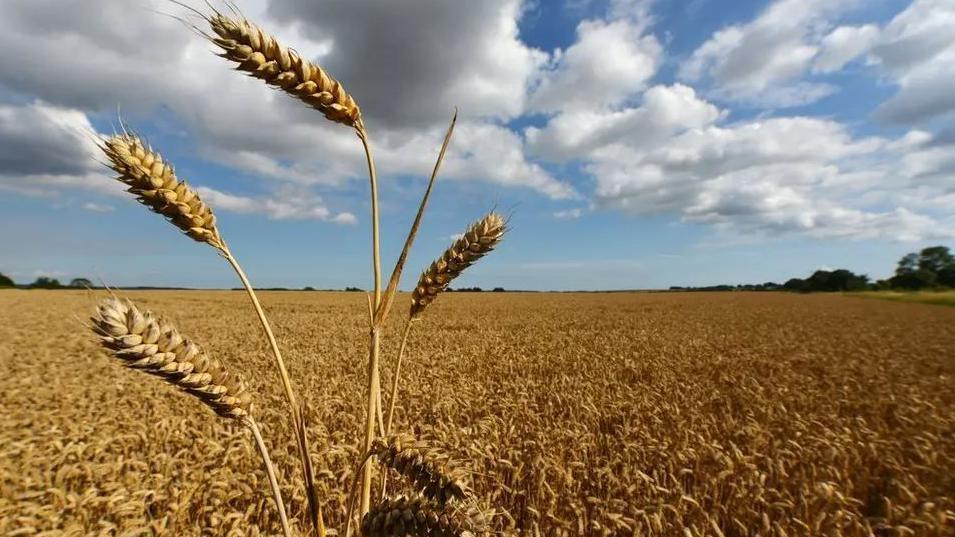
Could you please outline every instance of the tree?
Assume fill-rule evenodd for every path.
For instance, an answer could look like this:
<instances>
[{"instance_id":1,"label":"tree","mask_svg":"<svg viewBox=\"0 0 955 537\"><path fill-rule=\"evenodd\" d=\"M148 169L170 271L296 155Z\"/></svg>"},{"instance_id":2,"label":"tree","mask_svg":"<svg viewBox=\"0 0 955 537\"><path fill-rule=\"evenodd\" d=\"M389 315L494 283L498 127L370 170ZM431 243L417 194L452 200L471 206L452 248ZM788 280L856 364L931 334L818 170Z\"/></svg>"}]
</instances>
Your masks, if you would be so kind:
<instances>
[{"instance_id":1,"label":"tree","mask_svg":"<svg viewBox=\"0 0 955 537\"><path fill-rule=\"evenodd\" d=\"M789 291L804 292L808 292L809 290L806 280L798 278L790 278L783 286L783 288Z\"/></svg>"},{"instance_id":2,"label":"tree","mask_svg":"<svg viewBox=\"0 0 955 537\"><path fill-rule=\"evenodd\" d=\"M918 257L918 269L930 271L938 275L943 271L950 268L955 268L955 256L952 255L948 247L942 246L935 246L922 249Z\"/></svg>"},{"instance_id":3,"label":"tree","mask_svg":"<svg viewBox=\"0 0 955 537\"><path fill-rule=\"evenodd\" d=\"M918 268L918 263L919 259L918 254L913 253L909 253L899 260L895 273L898 276L914 273Z\"/></svg>"},{"instance_id":4,"label":"tree","mask_svg":"<svg viewBox=\"0 0 955 537\"><path fill-rule=\"evenodd\" d=\"M92 288L93 286L92 282L88 279L84 278L73 278L68 286L75 288Z\"/></svg>"},{"instance_id":5,"label":"tree","mask_svg":"<svg viewBox=\"0 0 955 537\"><path fill-rule=\"evenodd\" d=\"M13 287L15 286L15 282L10 278L0 273L0 288L7 287Z\"/></svg>"},{"instance_id":6,"label":"tree","mask_svg":"<svg viewBox=\"0 0 955 537\"><path fill-rule=\"evenodd\" d=\"M955 287L955 265L953 265L940 270L937 274L937 283L944 286L951 287Z\"/></svg>"},{"instance_id":7,"label":"tree","mask_svg":"<svg viewBox=\"0 0 955 537\"><path fill-rule=\"evenodd\" d=\"M900 288L910 290L918 290L932 287L936 284L938 277L935 273L927 270L920 269L915 271L898 274L890 280L892 284L893 288Z\"/></svg>"},{"instance_id":8,"label":"tree","mask_svg":"<svg viewBox=\"0 0 955 537\"><path fill-rule=\"evenodd\" d=\"M62 286L60 282L57 279L49 277L41 276L36 279L30 286L31 288L48 289L52 289L61 288Z\"/></svg>"}]
</instances>

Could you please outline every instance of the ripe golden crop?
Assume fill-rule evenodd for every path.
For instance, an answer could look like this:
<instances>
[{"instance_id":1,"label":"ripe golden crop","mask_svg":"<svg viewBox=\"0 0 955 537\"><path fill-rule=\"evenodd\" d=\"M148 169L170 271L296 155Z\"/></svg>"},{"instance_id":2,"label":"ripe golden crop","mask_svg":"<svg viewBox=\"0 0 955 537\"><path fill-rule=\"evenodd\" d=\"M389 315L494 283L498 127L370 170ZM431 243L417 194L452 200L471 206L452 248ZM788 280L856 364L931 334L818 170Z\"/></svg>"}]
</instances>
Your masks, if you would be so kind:
<instances>
[{"instance_id":1,"label":"ripe golden crop","mask_svg":"<svg viewBox=\"0 0 955 537\"><path fill-rule=\"evenodd\" d=\"M531 535L772 536L955 535L955 309L833 296L775 294L448 294L434 303L409 335L395 424L466 464L463 480L478 498L497 509L491 528ZM265 535L279 526L264 471L240 423L219 419L196 398L180 396L161 382L143 382L141 373L113 366L90 337L64 318L87 315L94 300L84 292L0 291L0 535ZM364 417L367 308L362 293L262 293L304 410L317 484L329 527L342 527L362 442L354 428ZM294 530L302 535L311 527L296 447L281 386L269 374L272 360L243 292L133 292L132 300L164 313L244 379L255 397L254 413L268 441ZM382 347L383 381L387 387L400 338L388 337ZM384 327L389 337L401 333L405 321L398 315Z\"/></svg>"}]
</instances>

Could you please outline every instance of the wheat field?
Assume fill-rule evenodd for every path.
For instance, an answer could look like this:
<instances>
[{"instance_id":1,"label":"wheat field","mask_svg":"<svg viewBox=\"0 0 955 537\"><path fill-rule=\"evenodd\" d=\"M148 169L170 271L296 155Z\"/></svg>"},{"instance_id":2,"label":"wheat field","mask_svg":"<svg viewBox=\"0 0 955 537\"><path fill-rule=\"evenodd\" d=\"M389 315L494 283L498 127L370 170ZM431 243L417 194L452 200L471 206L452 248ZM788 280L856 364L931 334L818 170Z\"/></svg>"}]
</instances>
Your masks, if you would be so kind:
<instances>
[{"instance_id":1,"label":"wheat field","mask_svg":"<svg viewBox=\"0 0 955 537\"><path fill-rule=\"evenodd\" d=\"M940 536L955 533L955 309L831 295L618 293L588 294L451 293L436 303L409 336L394 430L414 434L460 461L471 488L498 512L492 522L496 531L530 535L813 536L817 535ZM84 325L103 292L50 291L0 291L0 535L267 535L279 526L264 472L244 428L217 417L199 401L114 364L100 350ZM367 360L367 302L362 293L261 293L305 412L314 467L329 529L341 527L362 441L363 392ZM127 293L137 303L162 312L246 381L276 466L294 528L302 536L309 530L306 498L281 389L255 315L241 292L152 291ZM387 337L382 347L383 385L389 386L399 338ZM386 333L400 332L402 320L391 320Z\"/></svg>"}]
</instances>

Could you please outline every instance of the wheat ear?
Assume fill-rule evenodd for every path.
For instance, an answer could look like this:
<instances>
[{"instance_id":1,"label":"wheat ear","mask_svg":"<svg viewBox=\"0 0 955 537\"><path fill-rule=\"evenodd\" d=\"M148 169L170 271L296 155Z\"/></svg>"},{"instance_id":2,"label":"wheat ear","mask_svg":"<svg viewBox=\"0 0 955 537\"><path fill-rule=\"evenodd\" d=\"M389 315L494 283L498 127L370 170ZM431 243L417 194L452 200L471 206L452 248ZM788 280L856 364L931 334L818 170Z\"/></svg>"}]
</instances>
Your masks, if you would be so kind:
<instances>
[{"instance_id":1,"label":"wheat ear","mask_svg":"<svg viewBox=\"0 0 955 537\"><path fill-rule=\"evenodd\" d=\"M292 537L274 469L257 425L251 414L252 406L251 397L240 377L229 373L218 360L207 355L199 345L182 336L175 326L147 310L140 310L131 301L112 297L102 301L91 319L92 327L102 346L125 365L161 377L167 382L196 397L222 417L239 421L251 430L264 463L285 536Z\"/></svg>"},{"instance_id":2,"label":"wheat ear","mask_svg":"<svg viewBox=\"0 0 955 537\"><path fill-rule=\"evenodd\" d=\"M118 173L118 180L129 186L128 191L136 196L139 201L154 211L164 215L174 224L195 240L207 243L217 249L222 257L230 264L245 288L265 334L274 358L289 406L308 491L310 517L320 537L325 536L321 510L318 500L311 463L308 453L308 442L300 408L296 400L289 375L273 332L251 284L238 261L228 247L218 230L212 209L201 201L198 193L184 182L178 180L170 163L164 161L161 155L146 144L134 133L125 131L103 141L100 146L110 162L110 167Z\"/></svg>"},{"instance_id":3,"label":"wheat ear","mask_svg":"<svg viewBox=\"0 0 955 537\"><path fill-rule=\"evenodd\" d=\"M361 532L364 537L397 537L414 536L471 537L482 531L481 522L477 517L471 517L458 510L436 504L423 497L408 498L403 496L386 499L374 505L362 519Z\"/></svg>"},{"instance_id":4,"label":"wheat ear","mask_svg":"<svg viewBox=\"0 0 955 537\"><path fill-rule=\"evenodd\" d=\"M407 479L413 486L416 491L440 505L465 499L468 495L464 484L461 478L444 465L442 461L447 460L447 456L423 442L418 441L409 435L396 435L385 439L378 439L373 443L372 452L381 464L392 469Z\"/></svg>"},{"instance_id":5,"label":"wheat ear","mask_svg":"<svg viewBox=\"0 0 955 537\"><path fill-rule=\"evenodd\" d=\"M507 222L499 213L491 212L480 220L472 224L460 239L456 240L451 246L422 273L412 294L410 314L410 318L417 319L432 301L442 292L447 289L448 285L468 267L495 248L506 232Z\"/></svg>"},{"instance_id":6,"label":"wheat ear","mask_svg":"<svg viewBox=\"0 0 955 537\"><path fill-rule=\"evenodd\" d=\"M218 249L224 248L224 244L216 225L216 219L211 208L202 201L198 193L186 183L178 179L172 165L164 161L163 157L145 143L136 134L125 132L102 141L100 147L109 160L109 165L118 175L116 179L128 186L127 191L134 195L138 201L154 212L164 215L168 220L195 240L209 244Z\"/></svg>"},{"instance_id":7,"label":"wheat ear","mask_svg":"<svg viewBox=\"0 0 955 537\"><path fill-rule=\"evenodd\" d=\"M361 112L354 98L346 92L341 83L329 75L325 70L303 58L295 51L281 44L278 40L255 24L243 18L232 18L219 12L206 18L215 35L211 37L212 42L223 50L221 56L237 64L237 69L279 88L323 113L330 120L357 128L361 121Z\"/></svg>"}]
</instances>

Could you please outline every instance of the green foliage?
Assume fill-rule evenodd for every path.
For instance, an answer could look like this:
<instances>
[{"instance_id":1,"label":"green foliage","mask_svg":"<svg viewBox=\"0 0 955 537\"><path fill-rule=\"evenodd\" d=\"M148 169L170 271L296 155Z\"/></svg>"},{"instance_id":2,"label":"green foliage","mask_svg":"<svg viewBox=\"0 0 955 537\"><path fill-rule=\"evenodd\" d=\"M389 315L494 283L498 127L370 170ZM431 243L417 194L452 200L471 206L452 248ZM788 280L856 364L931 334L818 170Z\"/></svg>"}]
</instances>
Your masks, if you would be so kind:
<instances>
[{"instance_id":1,"label":"green foliage","mask_svg":"<svg viewBox=\"0 0 955 537\"><path fill-rule=\"evenodd\" d=\"M76 288L92 288L93 286L92 282L86 278L75 278L70 281L69 287Z\"/></svg>"},{"instance_id":2,"label":"green foliage","mask_svg":"<svg viewBox=\"0 0 955 537\"><path fill-rule=\"evenodd\" d=\"M15 282L10 278L0 273L0 288L7 287L13 287L15 286Z\"/></svg>"},{"instance_id":3,"label":"green foliage","mask_svg":"<svg viewBox=\"0 0 955 537\"><path fill-rule=\"evenodd\" d=\"M785 283L783 288L790 291L803 292L821 292L854 291L868 289L868 275L858 275L846 269L838 269L833 271L817 270L807 279L792 278Z\"/></svg>"},{"instance_id":4,"label":"green foliage","mask_svg":"<svg viewBox=\"0 0 955 537\"><path fill-rule=\"evenodd\" d=\"M894 277L890 279L891 286L898 289L915 290L928 289L936 286L955 287L955 257L951 253L949 248L944 246L934 246L922 249L919 253L909 253L900 260L897 266Z\"/></svg>"},{"instance_id":5,"label":"green foliage","mask_svg":"<svg viewBox=\"0 0 955 537\"><path fill-rule=\"evenodd\" d=\"M31 288L46 289L55 289L63 287L57 279L49 277L41 276L36 279L30 286Z\"/></svg>"}]
</instances>

